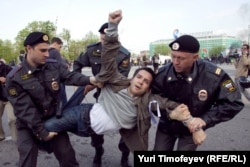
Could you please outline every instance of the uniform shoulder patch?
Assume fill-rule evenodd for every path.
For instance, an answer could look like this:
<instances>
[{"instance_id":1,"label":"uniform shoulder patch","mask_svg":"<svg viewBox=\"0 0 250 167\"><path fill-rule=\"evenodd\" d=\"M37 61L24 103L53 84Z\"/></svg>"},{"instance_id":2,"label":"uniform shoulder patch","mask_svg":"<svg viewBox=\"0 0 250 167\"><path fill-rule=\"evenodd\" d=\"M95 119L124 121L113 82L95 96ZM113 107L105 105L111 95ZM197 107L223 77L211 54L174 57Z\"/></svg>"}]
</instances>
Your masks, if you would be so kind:
<instances>
[{"instance_id":1,"label":"uniform shoulder patch","mask_svg":"<svg viewBox=\"0 0 250 167\"><path fill-rule=\"evenodd\" d=\"M46 63L54 63L59 62L55 59L47 58L46 61Z\"/></svg>"},{"instance_id":2,"label":"uniform shoulder patch","mask_svg":"<svg viewBox=\"0 0 250 167\"><path fill-rule=\"evenodd\" d=\"M7 77L8 77L12 78L14 75L15 74L23 67L20 65L18 65L14 67L7 75Z\"/></svg>"},{"instance_id":3,"label":"uniform shoulder patch","mask_svg":"<svg viewBox=\"0 0 250 167\"><path fill-rule=\"evenodd\" d=\"M94 43L87 46L87 48L93 47L99 45L101 43L99 42L95 43Z\"/></svg>"},{"instance_id":4,"label":"uniform shoulder patch","mask_svg":"<svg viewBox=\"0 0 250 167\"><path fill-rule=\"evenodd\" d=\"M119 50L121 52L126 55L130 55L130 53L127 49L122 46L121 46Z\"/></svg>"},{"instance_id":5,"label":"uniform shoulder patch","mask_svg":"<svg viewBox=\"0 0 250 167\"><path fill-rule=\"evenodd\" d=\"M15 87L12 87L8 88L8 94L12 96L17 96L18 95L17 91Z\"/></svg>"},{"instance_id":6,"label":"uniform shoulder patch","mask_svg":"<svg viewBox=\"0 0 250 167\"><path fill-rule=\"evenodd\" d=\"M232 92L236 90L236 89L232 80L228 79L229 80L224 80L226 81L222 82L222 87L224 87L227 91Z\"/></svg>"}]
</instances>

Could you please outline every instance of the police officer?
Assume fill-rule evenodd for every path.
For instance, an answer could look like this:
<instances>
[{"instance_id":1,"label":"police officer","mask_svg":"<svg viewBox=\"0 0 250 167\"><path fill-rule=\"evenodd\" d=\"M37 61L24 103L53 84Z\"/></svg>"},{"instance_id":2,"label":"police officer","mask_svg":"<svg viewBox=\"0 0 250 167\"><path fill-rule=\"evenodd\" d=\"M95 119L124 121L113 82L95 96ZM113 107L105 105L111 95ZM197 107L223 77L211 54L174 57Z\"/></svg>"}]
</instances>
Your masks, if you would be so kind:
<instances>
[{"instance_id":1,"label":"police officer","mask_svg":"<svg viewBox=\"0 0 250 167\"><path fill-rule=\"evenodd\" d=\"M184 123L168 119L165 115L162 115L159 122L156 134L154 150L173 150L176 141L178 138L177 150L196 150L197 146L205 141L205 137L200 139L199 141L193 141L192 136L200 137L200 132L216 125L221 122L230 120L243 109L244 105L241 100L241 96L238 89L236 89L235 84L230 77L225 71L211 63L199 59L199 43L197 39L189 35L184 35L169 44L171 49L172 63L160 68L153 85L153 93L157 93L164 97L168 97L169 99L177 102L186 104L189 108L192 117Z\"/></svg>"},{"instance_id":2,"label":"police officer","mask_svg":"<svg viewBox=\"0 0 250 167\"><path fill-rule=\"evenodd\" d=\"M72 85L73 84L78 85L95 84L95 77L88 77L76 72L71 72L61 66L56 60L48 59L49 41L48 35L42 32L31 32L26 38L24 42L25 50L26 48L27 57L20 65L15 68L7 75L6 84L6 88L8 92L8 99L13 106L15 115L17 119L16 124L18 134L17 138L17 142L19 154L19 167L36 167L37 161L38 149L43 149L49 153L54 152L55 156L58 160L61 167L77 167L79 165L75 157L75 153L70 142L67 132L58 133L45 131L44 122L49 118L55 115L60 116L61 111L59 94L61 80L66 84Z\"/></svg>"},{"instance_id":3,"label":"police officer","mask_svg":"<svg viewBox=\"0 0 250 167\"><path fill-rule=\"evenodd\" d=\"M99 30L100 36L100 42L92 44L88 46L87 47L86 52L80 54L78 58L74 61L73 66L73 71L76 71L80 73L83 67L91 67L92 69L92 74L95 75L100 71L101 67L101 56L102 44L104 41L105 35L105 31L108 27L108 23L104 23L100 28ZM119 55L117 57L117 63L119 72L123 74L124 76L128 77L129 72L131 68L130 59L130 53L127 49L122 46L121 46L119 51ZM93 165L96 166L101 166L101 158L103 154L104 150L102 146L104 142L103 135L97 135L94 139L92 136L92 146L95 147L96 153L93 161ZM83 91L88 92L93 89L95 88L91 86L82 87L82 86L77 88L75 92L69 100L65 107L66 108L72 107L80 104L84 98L84 96ZM123 167L127 167L129 166L128 162L129 150L125 144L121 139L119 143L119 148L122 152L121 164ZM99 94L99 90L98 89L94 96L97 100Z\"/></svg>"}]
</instances>

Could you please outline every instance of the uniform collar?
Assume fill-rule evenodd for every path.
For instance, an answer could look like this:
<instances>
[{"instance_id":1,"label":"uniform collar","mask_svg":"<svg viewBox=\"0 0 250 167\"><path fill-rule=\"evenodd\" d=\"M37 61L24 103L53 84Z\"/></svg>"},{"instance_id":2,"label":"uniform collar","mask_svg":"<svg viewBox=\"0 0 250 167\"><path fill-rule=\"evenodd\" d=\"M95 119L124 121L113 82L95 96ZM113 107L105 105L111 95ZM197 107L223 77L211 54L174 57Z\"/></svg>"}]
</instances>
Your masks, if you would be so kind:
<instances>
[{"instance_id":1,"label":"uniform collar","mask_svg":"<svg viewBox=\"0 0 250 167\"><path fill-rule=\"evenodd\" d=\"M39 69L36 67L30 66L28 62L27 61L26 59L25 61L23 61L24 68L27 73L28 74L32 74Z\"/></svg>"},{"instance_id":2,"label":"uniform collar","mask_svg":"<svg viewBox=\"0 0 250 167\"><path fill-rule=\"evenodd\" d=\"M197 76L198 68L197 62L195 62L191 73L186 76L182 76L182 75L175 72L173 65L170 68L170 70L167 77L167 81L169 82L181 80L185 80L186 81L190 84L192 84L193 81L196 76Z\"/></svg>"}]
</instances>

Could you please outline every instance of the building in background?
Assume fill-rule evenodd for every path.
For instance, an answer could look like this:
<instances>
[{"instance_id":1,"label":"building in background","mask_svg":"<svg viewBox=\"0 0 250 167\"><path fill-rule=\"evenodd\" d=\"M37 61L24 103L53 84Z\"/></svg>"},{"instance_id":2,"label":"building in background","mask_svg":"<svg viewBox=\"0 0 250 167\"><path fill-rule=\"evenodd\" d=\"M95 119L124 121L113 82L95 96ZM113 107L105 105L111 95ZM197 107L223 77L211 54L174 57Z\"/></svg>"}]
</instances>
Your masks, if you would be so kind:
<instances>
[{"instance_id":1,"label":"building in background","mask_svg":"<svg viewBox=\"0 0 250 167\"><path fill-rule=\"evenodd\" d=\"M206 32L202 32L192 33L188 34L191 35L197 38L200 44L200 56L204 58L205 57L209 57L212 55L209 52L211 49L217 46L221 46L225 48L225 49L223 52L223 56L227 56L228 55L232 52L234 52L241 49L238 48L240 48L243 42L235 37L226 35L227 34L215 35L212 31L208 31ZM167 45L175 39L162 39L150 43L149 50L149 56L151 57L155 52L154 48L158 45ZM185 34L180 34L180 36L183 35Z\"/></svg>"}]
</instances>

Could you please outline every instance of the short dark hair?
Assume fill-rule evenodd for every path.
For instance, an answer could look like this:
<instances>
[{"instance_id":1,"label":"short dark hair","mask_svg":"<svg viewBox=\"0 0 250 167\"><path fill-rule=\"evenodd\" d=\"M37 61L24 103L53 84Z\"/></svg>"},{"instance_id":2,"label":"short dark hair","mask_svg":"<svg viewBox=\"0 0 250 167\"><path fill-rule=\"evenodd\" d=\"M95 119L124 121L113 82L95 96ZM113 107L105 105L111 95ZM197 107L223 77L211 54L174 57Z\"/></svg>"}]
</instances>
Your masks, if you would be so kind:
<instances>
[{"instance_id":1,"label":"short dark hair","mask_svg":"<svg viewBox=\"0 0 250 167\"><path fill-rule=\"evenodd\" d=\"M20 54L25 54L25 51L24 50L20 50Z\"/></svg>"},{"instance_id":2,"label":"short dark hair","mask_svg":"<svg viewBox=\"0 0 250 167\"><path fill-rule=\"evenodd\" d=\"M53 37L51 41L51 45L52 43L63 44L63 41L58 37Z\"/></svg>"},{"instance_id":3,"label":"short dark hair","mask_svg":"<svg viewBox=\"0 0 250 167\"><path fill-rule=\"evenodd\" d=\"M247 44L243 44L243 46L244 46L248 49L249 49L249 45Z\"/></svg>"},{"instance_id":4,"label":"short dark hair","mask_svg":"<svg viewBox=\"0 0 250 167\"><path fill-rule=\"evenodd\" d=\"M150 88L151 88L153 81L155 78L155 74L153 70L151 68L147 67L144 67L136 69L133 75L133 79L137 74L138 72L144 70L151 74L152 78L152 83L151 81Z\"/></svg>"}]
</instances>

